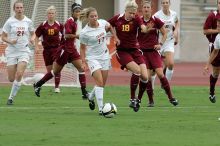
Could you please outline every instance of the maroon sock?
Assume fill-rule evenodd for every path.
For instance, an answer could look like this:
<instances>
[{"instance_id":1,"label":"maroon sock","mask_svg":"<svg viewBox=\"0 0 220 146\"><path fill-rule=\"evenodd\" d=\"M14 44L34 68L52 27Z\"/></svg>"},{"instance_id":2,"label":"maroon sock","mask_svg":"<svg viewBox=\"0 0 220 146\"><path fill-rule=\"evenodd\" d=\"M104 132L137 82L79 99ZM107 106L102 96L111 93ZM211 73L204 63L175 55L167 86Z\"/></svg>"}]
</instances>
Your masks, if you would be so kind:
<instances>
[{"instance_id":1,"label":"maroon sock","mask_svg":"<svg viewBox=\"0 0 220 146\"><path fill-rule=\"evenodd\" d=\"M144 92L145 92L145 91L147 87L148 82L146 83L145 83L141 81L139 83L139 88L138 99L141 100Z\"/></svg>"},{"instance_id":2,"label":"maroon sock","mask_svg":"<svg viewBox=\"0 0 220 146\"><path fill-rule=\"evenodd\" d=\"M81 87L81 89L85 89L86 87L86 80L85 73L79 73L79 80Z\"/></svg>"},{"instance_id":3,"label":"maroon sock","mask_svg":"<svg viewBox=\"0 0 220 146\"><path fill-rule=\"evenodd\" d=\"M214 78L212 74L210 76L210 95L214 95L215 93L215 86L218 79L219 78Z\"/></svg>"},{"instance_id":4,"label":"maroon sock","mask_svg":"<svg viewBox=\"0 0 220 146\"><path fill-rule=\"evenodd\" d=\"M56 74L54 79L55 81L55 88L59 88L60 81L61 77L61 73L57 73L59 74Z\"/></svg>"},{"instance_id":5,"label":"maroon sock","mask_svg":"<svg viewBox=\"0 0 220 146\"><path fill-rule=\"evenodd\" d=\"M153 103L154 102L153 99L153 93L152 82L150 81L148 81L146 90L148 95L149 103Z\"/></svg>"},{"instance_id":6,"label":"maroon sock","mask_svg":"<svg viewBox=\"0 0 220 146\"><path fill-rule=\"evenodd\" d=\"M40 87L45 83L52 78L53 78L53 74L50 72L48 72L48 73L44 75L44 76L41 80L36 83L36 86L39 87Z\"/></svg>"},{"instance_id":7,"label":"maroon sock","mask_svg":"<svg viewBox=\"0 0 220 146\"><path fill-rule=\"evenodd\" d=\"M160 79L161 84L167 95L169 99L169 100L173 99L173 98L170 87L169 83L166 77L164 75L164 77Z\"/></svg>"},{"instance_id":8,"label":"maroon sock","mask_svg":"<svg viewBox=\"0 0 220 146\"><path fill-rule=\"evenodd\" d=\"M135 92L139 83L139 77L141 76L133 74L132 74L130 82L130 93L131 97L129 98L134 99L135 97Z\"/></svg>"}]
</instances>

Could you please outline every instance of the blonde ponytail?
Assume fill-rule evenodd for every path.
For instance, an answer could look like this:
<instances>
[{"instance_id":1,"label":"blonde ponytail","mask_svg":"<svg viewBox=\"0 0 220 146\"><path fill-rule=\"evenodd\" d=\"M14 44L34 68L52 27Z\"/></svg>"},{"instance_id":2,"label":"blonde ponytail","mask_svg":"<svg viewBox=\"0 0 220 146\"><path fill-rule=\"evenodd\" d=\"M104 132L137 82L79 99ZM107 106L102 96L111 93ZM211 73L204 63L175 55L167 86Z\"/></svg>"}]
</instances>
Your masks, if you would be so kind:
<instances>
[{"instance_id":1,"label":"blonde ponytail","mask_svg":"<svg viewBox=\"0 0 220 146\"><path fill-rule=\"evenodd\" d=\"M80 21L85 21L88 17L91 12L96 11L98 10L94 9L96 8L91 7L83 9L80 13L80 19L79 17Z\"/></svg>"}]
</instances>

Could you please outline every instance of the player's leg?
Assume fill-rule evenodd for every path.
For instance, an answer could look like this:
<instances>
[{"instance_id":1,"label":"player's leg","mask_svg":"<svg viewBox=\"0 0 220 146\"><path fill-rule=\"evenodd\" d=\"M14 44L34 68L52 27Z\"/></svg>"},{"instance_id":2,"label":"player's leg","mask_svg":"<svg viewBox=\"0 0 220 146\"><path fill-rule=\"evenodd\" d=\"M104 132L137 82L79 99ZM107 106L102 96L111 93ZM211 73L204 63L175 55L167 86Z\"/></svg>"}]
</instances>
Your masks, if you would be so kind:
<instances>
[{"instance_id":1,"label":"player's leg","mask_svg":"<svg viewBox=\"0 0 220 146\"><path fill-rule=\"evenodd\" d=\"M212 66L212 70L213 69L211 76L210 74L210 93L209 98L212 103L215 103L216 101L215 90L216 82L217 82L220 70L220 67L218 67Z\"/></svg>"},{"instance_id":2,"label":"player's leg","mask_svg":"<svg viewBox=\"0 0 220 146\"><path fill-rule=\"evenodd\" d=\"M14 104L13 103L13 100L19 90L21 86L21 81L25 70L27 66L27 61L28 63L29 58L28 54L24 54L20 56L15 58L8 58L7 66L8 78L10 82L13 82L10 94L8 98L7 104L10 105Z\"/></svg>"},{"instance_id":3,"label":"player's leg","mask_svg":"<svg viewBox=\"0 0 220 146\"><path fill-rule=\"evenodd\" d=\"M150 72L151 76L149 79L151 78L152 88L154 89L155 86L156 74L154 70L153 70Z\"/></svg>"},{"instance_id":4,"label":"player's leg","mask_svg":"<svg viewBox=\"0 0 220 146\"><path fill-rule=\"evenodd\" d=\"M81 86L82 98L84 99L88 99L89 94L86 89L86 78L84 69L82 67L82 60L80 59L78 59L73 61L72 60L72 64L75 66L79 73L79 81Z\"/></svg>"},{"instance_id":5,"label":"player's leg","mask_svg":"<svg viewBox=\"0 0 220 146\"><path fill-rule=\"evenodd\" d=\"M141 71L139 65L137 64L133 61L129 62L126 66L127 69L132 72L132 75L130 81L130 102L129 107L134 108L135 106L135 93L139 83L139 80Z\"/></svg>"},{"instance_id":6,"label":"player's leg","mask_svg":"<svg viewBox=\"0 0 220 146\"><path fill-rule=\"evenodd\" d=\"M46 73L43 78L33 85L34 87L35 93L39 98L40 96L41 85L42 86L44 84L56 75L59 74L60 74L61 70L63 69L63 65L60 65L56 62L54 62L53 65L53 69L49 72Z\"/></svg>"},{"instance_id":7,"label":"player's leg","mask_svg":"<svg viewBox=\"0 0 220 146\"><path fill-rule=\"evenodd\" d=\"M170 85L166 77L165 75L164 77L163 70L162 68L158 68L154 70L156 71L158 78L159 78L161 83L162 89L164 89L166 94L167 94L169 100L171 104L175 105L174 106L178 105L178 101L173 97L171 90Z\"/></svg>"},{"instance_id":8,"label":"player's leg","mask_svg":"<svg viewBox=\"0 0 220 146\"><path fill-rule=\"evenodd\" d=\"M139 84L139 89L138 98L136 102L136 106L135 111L137 112L139 110L141 101L143 94L146 90L147 87L149 83L148 82L148 71L146 67L146 64L140 64L139 66L141 70L141 74L140 79L141 77Z\"/></svg>"},{"instance_id":9,"label":"player's leg","mask_svg":"<svg viewBox=\"0 0 220 146\"><path fill-rule=\"evenodd\" d=\"M92 76L94 80L96 85L95 90L95 95L99 111L100 114L102 111L103 106L103 102L104 86L102 74L102 72L99 68L98 70L95 70L92 74Z\"/></svg>"},{"instance_id":10,"label":"player's leg","mask_svg":"<svg viewBox=\"0 0 220 146\"><path fill-rule=\"evenodd\" d=\"M166 71L165 75L169 82L170 81L171 81L173 74L174 60L174 53L169 51L168 51L164 53L165 58L164 59L164 63Z\"/></svg>"}]
</instances>

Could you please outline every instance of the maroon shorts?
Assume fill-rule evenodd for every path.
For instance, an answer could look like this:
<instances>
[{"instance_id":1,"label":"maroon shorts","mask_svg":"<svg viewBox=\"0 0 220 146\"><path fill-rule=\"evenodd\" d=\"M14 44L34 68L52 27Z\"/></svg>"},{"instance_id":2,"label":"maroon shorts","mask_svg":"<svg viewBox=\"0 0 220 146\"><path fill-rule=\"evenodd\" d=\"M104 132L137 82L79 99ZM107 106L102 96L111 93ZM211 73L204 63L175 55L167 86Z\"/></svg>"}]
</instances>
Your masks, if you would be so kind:
<instances>
[{"instance_id":1,"label":"maroon shorts","mask_svg":"<svg viewBox=\"0 0 220 146\"><path fill-rule=\"evenodd\" d=\"M52 65L56 58L58 50L58 48L52 48L48 49L44 49L43 51L43 55L44 61L46 66Z\"/></svg>"},{"instance_id":2,"label":"maroon shorts","mask_svg":"<svg viewBox=\"0 0 220 146\"><path fill-rule=\"evenodd\" d=\"M145 50L144 52L143 50L143 54L146 64L147 68L149 69L153 69L162 68L162 59L158 51L154 50Z\"/></svg>"},{"instance_id":3,"label":"maroon shorts","mask_svg":"<svg viewBox=\"0 0 220 146\"><path fill-rule=\"evenodd\" d=\"M58 53L57 54L56 63L62 66L63 66L68 63L70 63L76 60L80 59L80 56L77 50L75 49L71 52L69 52L63 49L59 49Z\"/></svg>"},{"instance_id":4,"label":"maroon shorts","mask_svg":"<svg viewBox=\"0 0 220 146\"><path fill-rule=\"evenodd\" d=\"M133 61L137 63L138 64L145 64L144 58L141 51L138 49L123 50L117 49L117 53L116 54L118 62L121 64L122 68L124 68L129 62Z\"/></svg>"},{"instance_id":5,"label":"maroon shorts","mask_svg":"<svg viewBox=\"0 0 220 146\"><path fill-rule=\"evenodd\" d=\"M216 67L220 67L220 51L219 51L215 59L213 60L211 64Z\"/></svg>"}]
</instances>

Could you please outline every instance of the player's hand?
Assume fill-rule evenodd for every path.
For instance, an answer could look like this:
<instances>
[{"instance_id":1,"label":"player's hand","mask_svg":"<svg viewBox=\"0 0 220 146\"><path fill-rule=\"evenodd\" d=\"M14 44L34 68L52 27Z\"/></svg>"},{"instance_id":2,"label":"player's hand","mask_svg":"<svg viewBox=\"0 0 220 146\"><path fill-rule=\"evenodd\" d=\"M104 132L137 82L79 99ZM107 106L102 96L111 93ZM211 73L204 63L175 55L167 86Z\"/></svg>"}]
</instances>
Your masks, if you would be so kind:
<instances>
[{"instance_id":1,"label":"player's hand","mask_svg":"<svg viewBox=\"0 0 220 146\"><path fill-rule=\"evenodd\" d=\"M11 45L15 45L17 43L18 39L18 38L10 41L10 43Z\"/></svg>"},{"instance_id":2,"label":"player's hand","mask_svg":"<svg viewBox=\"0 0 220 146\"><path fill-rule=\"evenodd\" d=\"M84 71L87 71L88 70L88 66L86 62L84 61L82 61L82 69L83 67Z\"/></svg>"},{"instance_id":3,"label":"player's hand","mask_svg":"<svg viewBox=\"0 0 220 146\"><path fill-rule=\"evenodd\" d=\"M162 46L159 44L158 45L154 45L154 49L156 50L160 50Z\"/></svg>"},{"instance_id":4,"label":"player's hand","mask_svg":"<svg viewBox=\"0 0 220 146\"><path fill-rule=\"evenodd\" d=\"M120 44L120 40L117 38L115 38L116 47L117 46L121 45Z\"/></svg>"},{"instance_id":5,"label":"player's hand","mask_svg":"<svg viewBox=\"0 0 220 146\"><path fill-rule=\"evenodd\" d=\"M203 75L205 75L209 74L209 64L206 64L203 70Z\"/></svg>"}]
</instances>

